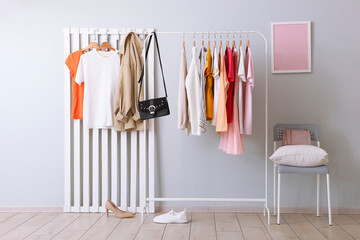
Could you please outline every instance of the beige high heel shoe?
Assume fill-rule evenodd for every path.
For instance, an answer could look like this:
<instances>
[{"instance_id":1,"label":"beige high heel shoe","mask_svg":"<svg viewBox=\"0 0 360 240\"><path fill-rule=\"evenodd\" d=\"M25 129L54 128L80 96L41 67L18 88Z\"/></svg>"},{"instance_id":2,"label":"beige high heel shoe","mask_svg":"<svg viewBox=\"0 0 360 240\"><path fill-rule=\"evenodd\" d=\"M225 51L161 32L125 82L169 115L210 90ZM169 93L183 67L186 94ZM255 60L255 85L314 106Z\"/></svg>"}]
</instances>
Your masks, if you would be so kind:
<instances>
[{"instance_id":1,"label":"beige high heel shoe","mask_svg":"<svg viewBox=\"0 0 360 240\"><path fill-rule=\"evenodd\" d=\"M106 211L107 215L108 218L109 214L109 210L113 212L118 218L131 218L135 216L137 214L127 211L123 211L118 208L112 201L108 200L107 200L105 204Z\"/></svg>"}]
</instances>

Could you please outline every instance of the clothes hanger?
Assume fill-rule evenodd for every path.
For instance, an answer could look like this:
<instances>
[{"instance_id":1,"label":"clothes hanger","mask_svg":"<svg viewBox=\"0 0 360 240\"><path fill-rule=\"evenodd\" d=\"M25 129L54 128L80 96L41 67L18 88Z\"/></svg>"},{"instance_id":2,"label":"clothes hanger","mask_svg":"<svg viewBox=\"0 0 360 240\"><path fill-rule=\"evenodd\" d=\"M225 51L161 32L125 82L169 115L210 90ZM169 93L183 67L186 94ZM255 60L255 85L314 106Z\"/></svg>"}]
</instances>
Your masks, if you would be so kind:
<instances>
[{"instance_id":1,"label":"clothes hanger","mask_svg":"<svg viewBox=\"0 0 360 240\"><path fill-rule=\"evenodd\" d=\"M236 48L235 39L235 35L233 33L233 48Z\"/></svg>"},{"instance_id":2,"label":"clothes hanger","mask_svg":"<svg viewBox=\"0 0 360 240\"><path fill-rule=\"evenodd\" d=\"M226 44L228 48L229 46L229 39L228 41L229 36L227 32L227 39Z\"/></svg>"},{"instance_id":3,"label":"clothes hanger","mask_svg":"<svg viewBox=\"0 0 360 240\"><path fill-rule=\"evenodd\" d=\"M92 42L90 42L88 46L82 49L83 51L87 52L91 49L95 48L95 49L99 48L98 44L94 41L96 41L95 33L93 36L93 38Z\"/></svg>"},{"instance_id":4,"label":"clothes hanger","mask_svg":"<svg viewBox=\"0 0 360 240\"><path fill-rule=\"evenodd\" d=\"M182 45L184 50L185 48L185 33L183 31L183 44Z\"/></svg>"},{"instance_id":5,"label":"clothes hanger","mask_svg":"<svg viewBox=\"0 0 360 240\"><path fill-rule=\"evenodd\" d=\"M115 51L117 50L113 48L109 42L104 42L95 50L106 51L105 49L109 49Z\"/></svg>"},{"instance_id":6,"label":"clothes hanger","mask_svg":"<svg viewBox=\"0 0 360 240\"><path fill-rule=\"evenodd\" d=\"M99 51L99 50L102 51L107 51L104 49L108 49L107 52L110 48L110 50L116 51L116 49L114 49L108 41L103 42L96 50ZM108 40L108 35L107 38Z\"/></svg>"},{"instance_id":7,"label":"clothes hanger","mask_svg":"<svg viewBox=\"0 0 360 240\"><path fill-rule=\"evenodd\" d=\"M222 34L220 34L220 48L222 48Z\"/></svg>"},{"instance_id":8,"label":"clothes hanger","mask_svg":"<svg viewBox=\"0 0 360 240\"><path fill-rule=\"evenodd\" d=\"M208 49L210 49L210 33L208 31Z\"/></svg>"},{"instance_id":9,"label":"clothes hanger","mask_svg":"<svg viewBox=\"0 0 360 240\"><path fill-rule=\"evenodd\" d=\"M247 40L248 38L247 43L247 48L251 47L250 46L249 35L247 32Z\"/></svg>"},{"instance_id":10,"label":"clothes hanger","mask_svg":"<svg viewBox=\"0 0 360 240\"><path fill-rule=\"evenodd\" d=\"M216 49L216 35L214 31L214 46Z\"/></svg>"},{"instance_id":11,"label":"clothes hanger","mask_svg":"<svg viewBox=\"0 0 360 240\"><path fill-rule=\"evenodd\" d=\"M203 37L204 33L202 33L202 47L204 47L204 41Z\"/></svg>"},{"instance_id":12,"label":"clothes hanger","mask_svg":"<svg viewBox=\"0 0 360 240\"><path fill-rule=\"evenodd\" d=\"M195 45L195 33L194 31L193 39L194 39L193 45L195 48L196 43Z\"/></svg>"},{"instance_id":13,"label":"clothes hanger","mask_svg":"<svg viewBox=\"0 0 360 240\"><path fill-rule=\"evenodd\" d=\"M241 37L242 39L241 32L240 35L240 47L242 47L242 42Z\"/></svg>"}]
</instances>

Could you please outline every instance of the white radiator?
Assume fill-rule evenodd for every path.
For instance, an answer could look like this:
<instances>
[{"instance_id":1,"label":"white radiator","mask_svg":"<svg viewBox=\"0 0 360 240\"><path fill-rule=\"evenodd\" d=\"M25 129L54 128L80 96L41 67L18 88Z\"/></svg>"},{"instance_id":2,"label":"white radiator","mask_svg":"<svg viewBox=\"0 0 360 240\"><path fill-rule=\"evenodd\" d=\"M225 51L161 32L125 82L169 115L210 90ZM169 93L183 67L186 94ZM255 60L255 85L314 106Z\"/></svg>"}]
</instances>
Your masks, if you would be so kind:
<instances>
[{"instance_id":1,"label":"white radiator","mask_svg":"<svg viewBox=\"0 0 360 240\"><path fill-rule=\"evenodd\" d=\"M110 199L122 209L137 212L141 211L145 205L146 197L154 197L154 120L146 121L147 130L138 132L117 132L112 129L85 129L82 120L71 120L72 95L71 90L71 80L68 67L64 64L65 144L64 156L65 162L65 187L64 212L105 212L105 200ZM154 29L112 29L64 28L64 61L70 53L85 47L92 41L98 42L99 45L104 41L109 41L114 48L119 49L121 41L129 31L135 31L143 40ZM145 75L145 97L154 98L154 46L152 42L149 52ZM154 213L154 204L150 202L149 210Z\"/></svg>"}]
</instances>

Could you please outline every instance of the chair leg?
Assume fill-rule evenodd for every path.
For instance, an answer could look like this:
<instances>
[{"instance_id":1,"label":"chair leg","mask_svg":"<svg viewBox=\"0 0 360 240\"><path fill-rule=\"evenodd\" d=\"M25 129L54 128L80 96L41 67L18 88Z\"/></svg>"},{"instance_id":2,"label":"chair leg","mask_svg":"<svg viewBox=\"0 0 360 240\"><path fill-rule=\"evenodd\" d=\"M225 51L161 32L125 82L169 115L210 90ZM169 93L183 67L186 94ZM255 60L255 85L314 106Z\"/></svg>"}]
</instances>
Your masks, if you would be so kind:
<instances>
[{"instance_id":1,"label":"chair leg","mask_svg":"<svg viewBox=\"0 0 360 240\"><path fill-rule=\"evenodd\" d=\"M277 199L278 197L277 202L277 223L279 226L280 222L280 198L281 186L280 188L281 180L281 174L278 174L278 187L277 191L278 191Z\"/></svg>"},{"instance_id":2,"label":"chair leg","mask_svg":"<svg viewBox=\"0 0 360 240\"><path fill-rule=\"evenodd\" d=\"M273 201L274 207L273 211L274 209L274 214L273 214L275 217L276 213L276 166L274 163L274 177L273 182L274 180L273 185Z\"/></svg>"},{"instance_id":3,"label":"chair leg","mask_svg":"<svg viewBox=\"0 0 360 240\"><path fill-rule=\"evenodd\" d=\"M332 224L331 206L330 191L330 175L328 174L326 174L327 180L327 190L328 206L328 210L329 222L329 226L333 225Z\"/></svg>"},{"instance_id":4,"label":"chair leg","mask_svg":"<svg viewBox=\"0 0 360 240\"><path fill-rule=\"evenodd\" d=\"M320 187L320 174L317 174L317 215L319 218L319 201Z\"/></svg>"}]
</instances>

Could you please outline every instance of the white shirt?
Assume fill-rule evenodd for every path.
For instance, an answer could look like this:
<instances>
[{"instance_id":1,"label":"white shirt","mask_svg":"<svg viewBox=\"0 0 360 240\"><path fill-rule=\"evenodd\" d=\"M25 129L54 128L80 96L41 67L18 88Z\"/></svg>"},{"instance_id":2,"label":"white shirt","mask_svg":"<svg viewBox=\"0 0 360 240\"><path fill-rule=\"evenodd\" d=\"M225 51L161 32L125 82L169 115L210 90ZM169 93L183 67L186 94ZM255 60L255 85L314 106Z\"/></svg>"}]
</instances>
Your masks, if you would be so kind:
<instances>
[{"instance_id":1,"label":"white shirt","mask_svg":"<svg viewBox=\"0 0 360 240\"><path fill-rule=\"evenodd\" d=\"M120 67L120 59L118 51L104 52L93 50L88 53L81 56L75 81L80 85L83 82L85 82L83 112L83 118L85 127L90 128L111 128L113 125L113 113L116 85L119 77Z\"/></svg>"},{"instance_id":2,"label":"white shirt","mask_svg":"<svg viewBox=\"0 0 360 240\"><path fill-rule=\"evenodd\" d=\"M192 52L192 58L188 73L185 82L188 104L189 121L190 127L190 133L193 135L201 135L200 125L201 105L201 95L199 94L201 89L201 84L199 74L199 69L196 56L196 49L197 48L193 47Z\"/></svg>"},{"instance_id":3,"label":"white shirt","mask_svg":"<svg viewBox=\"0 0 360 240\"><path fill-rule=\"evenodd\" d=\"M243 128L244 123L243 125L244 120L243 115L244 104L243 87L243 82L246 83L245 71L244 64L244 57L243 50L242 46L240 46L239 50L239 58L238 63L239 61L238 70L238 76L240 77L238 97L239 114L240 130L240 134L242 134L244 133Z\"/></svg>"},{"instance_id":4,"label":"white shirt","mask_svg":"<svg viewBox=\"0 0 360 240\"><path fill-rule=\"evenodd\" d=\"M218 101L219 89L220 81L219 70L219 66L218 55L216 47L215 46L213 53L213 58L212 65L213 63L212 69L214 81L214 97L213 110L213 114L212 125L216 126L217 109Z\"/></svg>"}]
</instances>

